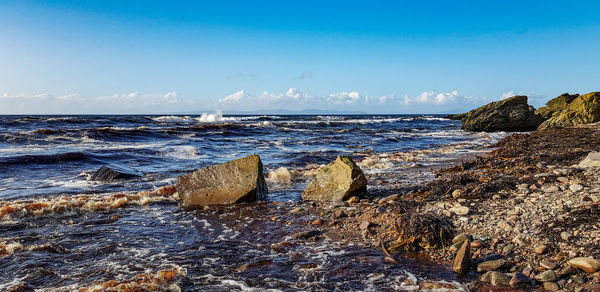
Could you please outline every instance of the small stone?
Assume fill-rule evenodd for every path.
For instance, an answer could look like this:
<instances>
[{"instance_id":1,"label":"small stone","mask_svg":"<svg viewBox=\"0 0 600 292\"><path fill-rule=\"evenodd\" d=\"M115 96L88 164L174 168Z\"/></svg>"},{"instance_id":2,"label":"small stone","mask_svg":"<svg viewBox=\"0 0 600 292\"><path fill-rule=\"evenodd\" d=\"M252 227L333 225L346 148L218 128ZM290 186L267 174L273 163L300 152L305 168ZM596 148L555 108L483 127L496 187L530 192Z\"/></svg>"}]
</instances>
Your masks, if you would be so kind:
<instances>
[{"instance_id":1,"label":"small stone","mask_svg":"<svg viewBox=\"0 0 600 292\"><path fill-rule=\"evenodd\" d=\"M522 272L522 273L528 277L530 276L532 271L533 271L533 268L528 266L529 267L525 267Z\"/></svg>"},{"instance_id":2,"label":"small stone","mask_svg":"<svg viewBox=\"0 0 600 292\"><path fill-rule=\"evenodd\" d=\"M459 198L461 197L463 192L461 191L463 190L458 189L456 191L455 189L452 193L452 197L455 198Z\"/></svg>"},{"instance_id":3,"label":"small stone","mask_svg":"<svg viewBox=\"0 0 600 292\"><path fill-rule=\"evenodd\" d=\"M558 291L560 288L557 283L551 282L544 282L544 284L543 286L545 290L554 291Z\"/></svg>"},{"instance_id":4,"label":"small stone","mask_svg":"<svg viewBox=\"0 0 600 292\"><path fill-rule=\"evenodd\" d=\"M360 226L359 226L361 230L365 230L369 228L371 224L372 223L368 221L365 221L361 222Z\"/></svg>"},{"instance_id":5,"label":"small stone","mask_svg":"<svg viewBox=\"0 0 600 292\"><path fill-rule=\"evenodd\" d=\"M468 237L466 234L460 234L456 236L452 239L452 242L453 244L457 243L461 243L469 238Z\"/></svg>"},{"instance_id":6,"label":"small stone","mask_svg":"<svg viewBox=\"0 0 600 292\"><path fill-rule=\"evenodd\" d=\"M547 247L546 245L538 245L540 246L536 246L533 251L536 253L541 255L546 253L548 248Z\"/></svg>"},{"instance_id":7,"label":"small stone","mask_svg":"<svg viewBox=\"0 0 600 292\"><path fill-rule=\"evenodd\" d=\"M567 275L567 276L572 274L576 271L575 270L572 266L568 265L567 266L561 269L560 274L564 276Z\"/></svg>"},{"instance_id":8,"label":"small stone","mask_svg":"<svg viewBox=\"0 0 600 292\"><path fill-rule=\"evenodd\" d=\"M467 273L469 269L471 256L470 255L470 243L468 239L467 239L465 240L464 240L461 247L456 255L456 256L453 263L453 270L459 275L463 275Z\"/></svg>"},{"instance_id":9,"label":"small stone","mask_svg":"<svg viewBox=\"0 0 600 292\"><path fill-rule=\"evenodd\" d=\"M563 240L568 241L572 238L572 234L566 231L563 232L562 231L560 235Z\"/></svg>"},{"instance_id":10,"label":"small stone","mask_svg":"<svg viewBox=\"0 0 600 292\"><path fill-rule=\"evenodd\" d=\"M460 205L453 207L448 210L458 215L467 215L469 212L470 211L468 207Z\"/></svg>"},{"instance_id":11,"label":"small stone","mask_svg":"<svg viewBox=\"0 0 600 292\"><path fill-rule=\"evenodd\" d=\"M324 222L320 219L317 219L310 224L315 225L322 225L323 223Z\"/></svg>"},{"instance_id":12,"label":"small stone","mask_svg":"<svg viewBox=\"0 0 600 292\"><path fill-rule=\"evenodd\" d=\"M551 270L553 270L557 268L557 264L555 262L548 260L542 260L544 261L540 262L540 266L541 266L546 269Z\"/></svg>"},{"instance_id":13,"label":"small stone","mask_svg":"<svg viewBox=\"0 0 600 292\"><path fill-rule=\"evenodd\" d=\"M299 213L303 211L303 209L298 207L299 208L295 208L290 211L290 213Z\"/></svg>"},{"instance_id":14,"label":"small stone","mask_svg":"<svg viewBox=\"0 0 600 292\"><path fill-rule=\"evenodd\" d=\"M575 268L578 268L588 273L594 273L600 270L600 262L592 258L582 257L577 257L568 261L568 264Z\"/></svg>"},{"instance_id":15,"label":"small stone","mask_svg":"<svg viewBox=\"0 0 600 292\"><path fill-rule=\"evenodd\" d=\"M317 236L320 234L320 231L313 229L314 230L305 231L296 233L291 235L292 238L297 239L306 239Z\"/></svg>"},{"instance_id":16,"label":"small stone","mask_svg":"<svg viewBox=\"0 0 600 292\"><path fill-rule=\"evenodd\" d=\"M505 246L502 251L502 254L507 255L509 254L514 250L515 246L514 244L509 244Z\"/></svg>"},{"instance_id":17,"label":"small stone","mask_svg":"<svg viewBox=\"0 0 600 292\"><path fill-rule=\"evenodd\" d=\"M515 236L517 237L513 238L512 242L520 246L526 246L530 244L530 243L527 239L522 236Z\"/></svg>"},{"instance_id":18,"label":"small stone","mask_svg":"<svg viewBox=\"0 0 600 292\"><path fill-rule=\"evenodd\" d=\"M378 207L377 210L377 212L381 214L385 213L386 209L385 207Z\"/></svg>"},{"instance_id":19,"label":"small stone","mask_svg":"<svg viewBox=\"0 0 600 292\"><path fill-rule=\"evenodd\" d=\"M353 196L351 197L346 201L349 203L356 203L360 201L360 198L357 196Z\"/></svg>"},{"instance_id":20,"label":"small stone","mask_svg":"<svg viewBox=\"0 0 600 292\"><path fill-rule=\"evenodd\" d=\"M336 210L335 210L333 214L333 218L341 218L346 216L346 214L342 211L344 210L338 209Z\"/></svg>"},{"instance_id":21,"label":"small stone","mask_svg":"<svg viewBox=\"0 0 600 292\"><path fill-rule=\"evenodd\" d=\"M544 282L551 282L556 280L556 273L552 270L547 270L535 276L535 278L537 281Z\"/></svg>"},{"instance_id":22,"label":"small stone","mask_svg":"<svg viewBox=\"0 0 600 292\"><path fill-rule=\"evenodd\" d=\"M510 278L506 275L502 273L498 272L492 272L490 279L490 284L493 286L509 286L510 284Z\"/></svg>"},{"instance_id":23,"label":"small stone","mask_svg":"<svg viewBox=\"0 0 600 292\"><path fill-rule=\"evenodd\" d=\"M546 193L555 193L559 191L559 188L556 186L543 186L542 189L543 192Z\"/></svg>"},{"instance_id":24,"label":"small stone","mask_svg":"<svg viewBox=\"0 0 600 292\"><path fill-rule=\"evenodd\" d=\"M575 283L581 284L585 283L585 279L580 275L576 275L576 276L572 278Z\"/></svg>"},{"instance_id":25,"label":"small stone","mask_svg":"<svg viewBox=\"0 0 600 292\"><path fill-rule=\"evenodd\" d=\"M338 242L343 240L343 236L338 233L334 231L330 231L323 234L323 236L329 240L332 241Z\"/></svg>"},{"instance_id":26,"label":"small stone","mask_svg":"<svg viewBox=\"0 0 600 292\"><path fill-rule=\"evenodd\" d=\"M578 192L582 190L583 190L583 186L579 184L572 184L574 185L570 185L569 188L572 192Z\"/></svg>"},{"instance_id":27,"label":"small stone","mask_svg":"<svg viewBox=\"0 0 600 292\"><path fill-rule=\"evenodd\" d=\"M517 272L517 273L514 274L512 278L509 282L509 285L512 287L517 287L522 286L529 285L530 281L530 278L522 273Z\"/></svg>"},{"instance_id":28,"label":"small stone","mask_svg":"<svg viewBox=\"0 0 600 292\"><path fill-rule=\"evenodd\" d=\"M504 259L499 259L495 260L487 261L478 264L477 268L477 272L494 271L503 266L506 262Z\"/></svg>"},{"instance_id":29,"label":"small stone","mask_svg":"<svg viewBox=\"0 0 600 292\"><path fill-rule=\"evenodd\" d=\"M478 248L482 246L482 245L481 241L477 240L476 240L472 242L471 241L470 247L473 248Z\"/></svg>"},{"instance_id":30,"label":"small stone","mask_svg":"<svg viewBox=\"0 0 600 292\"><path fill-rule=\"evenodd\" d=\"M388 196L379 200L378 203L380 205L382 205L394 200L399 196L398 194L394 194L389 196Z\"/></svg>"},{"instance_id":31,"label":"small stone","mask_svg":"<svg viewBox=\"0 0 600 292\"><path fill-rule=\"evenodd\" d=\"M443 210L442 213L443 215L447 217L451 217L452 213L451 212L447 210Z\"/></svg>"}]
</instances>

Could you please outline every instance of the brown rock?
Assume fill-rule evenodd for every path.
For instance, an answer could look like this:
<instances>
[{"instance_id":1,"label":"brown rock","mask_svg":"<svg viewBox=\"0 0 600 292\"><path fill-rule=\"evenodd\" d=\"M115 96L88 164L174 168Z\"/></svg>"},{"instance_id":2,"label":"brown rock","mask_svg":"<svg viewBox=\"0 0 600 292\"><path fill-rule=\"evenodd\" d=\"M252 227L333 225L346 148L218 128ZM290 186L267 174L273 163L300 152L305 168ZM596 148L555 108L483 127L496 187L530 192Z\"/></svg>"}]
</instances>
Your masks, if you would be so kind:
<instances>
[{"instance_id":1,"label":"brown rock","mask_svg":"<svg viewBox=\"0 0 600 292\"><path fill-rule=\"evenodd\" d=\"M336 160L318 172L313 179L307 186L301 196L303 200L338 201L346 200L355 195L359 196L366 193L367 180L362 171L349 156L345 156L339 155Z\"/></svg>"},{"instance_id":2,"label":"brown rock","mask_svg":"<svg viewBox=\"0 0 600 292\"><path fill-rule=\"evenodd\" d=\"M498 259L496 260L492 260L483 262L477 265L477 272L494 271L499 268L503 266L506 262L506 260L502 259Z\"/></svg>"},{"instance_id":3,"label":"brown rock","mask_svg":"<svg viewBox=\"0 0 600 292\"><path fill-rule=\"evenodd\" d=\"M265 198L268 191L263 174L263 165L258 155L253 155L216 165L201 169L189 174L177 178L176 183L177 190L182 200L183 207L192 208L205 205L216 204L226 204L248 202L252 202Z\"/></svg>"},{"instance_id":4,"label":"brown rock","mask_svg":"<svg viewBox=\"0 0 600 292\"><path fill-rule=\"evenodd\" d=\"M317 219L310 224L314 225L322 225L323 223L321 219Z\"/></svg>"},{"instance_id":5,"label":"brown rock","mask_svg":"<svg viewBox=\"0 0 600 292\"><path fill-rule=\"evenodd\" d=\"M536 246L533 251L536 253L541 255L542 254L546 253L547 249L547 246L545 245L538 245L540 246Z\"/></svg>"},{"instance_id":6,"label":"brown rock","mask_svg":"<svg viewBox=\"0 0 600 292\"><path fill-rule=\"evenodd\" d=\"M250 268L261 267L267 266L272 264L272 261L270 260L262 260L258 261L245 264L240 266L235 269L236 271L241 272L245 271Z\"/></svg>"},{"instance_id":7,"label":"brown rock","mask_svg":"<svg viewBox=\"0 0 600 292\"><path fill-rule=\"evenodd\" d=\"M470 247L473 248L478 248L482 246L482 245L481 241L477 240L475 240L472 242L471 243Z\"/></svg>"},{"instance_id":8,"label":"brown rock","mask_svg":"<svg viewBox=\"0 0 600 292\"><path fill-rule=\"evenodd\" d=\"M466 274L468 272L470 265L471 256L470 255L470 243L468 239L464 240L461 247L457 253L453 263L453 269L457 274L462 275Z\"/></svg>"},{"instance_id":9,"label":"brown rock","mask_svg":"<svg viewBox=\"0 0 600 292\"><path fill-rule=\"evenodd\" d=\"M557 283L553 282L544 282L544 284L543 286L545 290L553 291L557 291L561 289L560 288Z\"/></svg>"},{"instance_id":10,"label":"brown rock","mask_svg":"<svg viewBox=\"0 0 600 292\"><path fill-rule=\"evenodd\" d=\"M361 222L360 226L359 226L361 230L365 230L369 228L371 224L372 223L368 221L365 221Z\"/></svg>"},{"instance_id":11,"label":"brown rock","mask_svg":"<svg viewBox=\"0 0 600 292\"><path fill-rule=\"evenodd\" d=\"M577 257L568 261L568 264L575 268L578 268L588 273L594 273L600 270L600 262L592 258L582 257Z\"/></svg>"}]
</instances>

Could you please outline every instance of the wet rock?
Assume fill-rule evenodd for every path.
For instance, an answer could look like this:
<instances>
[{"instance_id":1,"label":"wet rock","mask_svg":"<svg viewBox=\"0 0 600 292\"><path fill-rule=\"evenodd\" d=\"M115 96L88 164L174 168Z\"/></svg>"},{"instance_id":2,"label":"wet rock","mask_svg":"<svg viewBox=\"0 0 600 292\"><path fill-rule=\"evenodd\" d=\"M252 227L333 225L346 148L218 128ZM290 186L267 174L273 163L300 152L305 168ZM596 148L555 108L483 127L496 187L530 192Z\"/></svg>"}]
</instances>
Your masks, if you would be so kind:
<instances>
[{"instance_id":1,"label":"wet rock","mask_svg":"<svg viewBox=\"0 0 600 292\"><path fill-rule=\"evenodd\" d=\"M533 273L533 268L528 266L529 267L525 267L522 272L522 273L528 277L531 276L532 271Z\"/></svg>"},{"instance_id":2,"label":"wet rock","mask_svg":"<svg viewBox=\"0 0 600 292\"><path fill-rule=\"evenodd\" d=\"M561 289L560 288L557 283L551 282L544 282L544 284L543 286L545 290L553 291L557 291Z\"/></svg>"},{"instance_id":3,"label":"wet rock","mask_svg":"<svg viewBox=\"0 0 600 292\"><path fill-rule=\"evenodd\" d=\"M463 190L458 189L456 191L455 189L452 193L452 197L454 198L458 198L462 197L463 192L461 191Z\"/></svg>"},{"instance_id":4,"label":"wet rock","mask_svg":"<svg viewBox=\"0 0 600 292\"><path fill-rule=\"evenodd\" d=\"M497 131L523 131L534 130L542 123L543 119L539 116L535 114L535 109L527 104L527 96L514 96L503 100L491 103L466 113L462 120L462 129L472 131L484 131L488 132Z\"/></svg>"},{"instance_id":5,"label":"wet rock","mask_svg":"<svg viewBox=\"0 0 600 292\"><path fill-rule=\"evenodd\" d=\"M333 231L330 231L325 233L324 232L323 236L331 241L335 241L336 242L341 241L343 240L343 236L338 233Z\"/></svg>"},{"instance_id":6,"label":"wet rock","mask_svg":"<svg viewBox=\"0 0 600 292\"><path fill-rule=\"evenodd\" d=\"M582 168L595 167L600 167L600 152L591 152L577 165Z\"/></svg>"},{"instance_id":7,"label":"wet rock","mask_svg":"<svg viewBox=\"0 0 600 292\"><path fill-rule=\"evenodd\" d=\"M526 286L530 284L530 278L522 273L516 272L518 273L515 273L509 282L509 285L512 287L519 287Z\"/></svg>"},{"instance_id":8,"label":"wet rock","mask_svg":"<svg viewBox=\"0 0 600 292\"><path fill-rule=\"evenodd\" d=\"M556 278L556 273L552 270L547 270L535 276L535 279L540 282L548 282L555 281L557 277Z\"/></svg>"},{"instance_id":9,"label":"wet rock","mask_svg":"<svg viewBox=\"0 0 600 292\"><path fill-rule=\"evenodd\" d=\"M90 180L95 181L103 181L108 182L120 180L125 180L139 177L141 176L127 171L112 167L103 166L100 168L91 175Z\"/></svg>"},{"instance_id":10,"label":"wet rock","mask_svg":"<svg viewBox=\"0 0 600 292\"><path fill-rule=\"evenodd\" d=\"M323 223L324 222L320 219L317 219L315 220L310 224L315 225L322 225Z\"/></svg>"},{"instance_id":11,"label":"wet rock","mask_svg":"<svg viewBox=\"0 0 600 292\"><path fill-rule=\"evenodd\" d=\"M562 110L553 114L551 117L540 125L539 129L568 127L575 125L592 123L600 121L600 92L593 92L577 97Z\"/></svg>"},{"instance_id":12,"label":"wet rock","mask_svg":"<svg viewBox=\"0 0 600 292\"><path fill-rule=\"evenodd\" d=\"M235 270L239 272L243 272L251 268L262 267L268 266L272 264L272 261L270 260L258 260L260 261L250 262L252 263L247 263L237 267Z\"/></svg>"},{"instance_id":13,"label":"wet rock","mask_svg":"<svg viewBox=\"0 0 600 292\"><path fill-rule=\"evenodd\" d=\"M381 199L378 202L379 205L383 205L391 201L393 201L398 198L398 194L395 194L388 196Z\"/></svg>"},{"instance_id":14,"label":"wet rock","mask_svg":"<svg viewBox=\"0 0 600 292\"><path fill-rule=\"evenodd\" d=\"M599 261L592 258L582 257L577 257L568 261L568 264L575 268L581 269L582 270L588 273L594 273L600 270L600 263Z\"/></svg>"},{"instance_id":15,"label":"wet rock","mask_svg":"<svg viewBox=\"0 0 600 292\"><path fill-rule=\"evenodd\" d=\"M482 242L479 240L473 240L475 241L471 242L470 247L473 248L478 248L482 246Z\"/></svg>"},{"instance_id":16,"label":"wet rock","mask_svg":"<svg viewBox=\"0 0 600 292\"><path fill-rule=\"evenodd\" d=\"M346 201L349 203L356 203L360 201L360 198L357 196L351 196L353 197L349 197L351 198Z\"/></svg>"},{"instance_id":17,"label":"wet rock","mask_svg":"<svg viewBox=\"0 0 600 292\"><path fill-rule=\"evenodd\" d=\"M299 213L300 213L304 210L302 208L298 207L299 208L295 208L290 211L290 213L294 214Z\"/></svg>"},{"instance_id":18,"label":"wet rock","mask_svg":"<svg viewBox=\"0 0 600 292\"><path fill-rule=\"evenodd\" d=\"M494 271L503 266L506 262L506 260L502 259L498 259L496 260L492 260L483 262L477 265L477 272L479 272Z\"/></svg>"},{"instance_id":19,"label":"wet rock","mask_svg":"<svg viewBox=\"0 0 600 292\"><path fill-rule=\"evenodd\" d=\"M306 239L320 235L321 232L319 230L313 229L312 230L304 231L296 233L291 235L292 238L297 239Z\"/></svg>"},{"instance_id":20,"label":"wet rock","mask_svg":"<svg viewBox=\"0 0 600 292\"><path fill-rule=\"evenodd\" d=\"M467 273L469 269L470 265L470 261L471 257L470 252L470 243L468 239L464 240L461 247L457 253L453 263L453 270L459 275L463 275Z\"/></svg>"},{"instance_id":21,"label":"wet rock","mask_svg":"<svg viewBox=\"0 0 600 292\"><path fill-rule=\"evenodd\" d=\"M353 161L349 156L345 156L339 155L336 160L318 172L313 179L307 186L301 196L303 200L336 201L346 200L352 196L360 196L366 194L366 189L367 181L362 171Z\"/></svg>"},{"instance_id":22,"label":"wet rock","mask_svg":"<svg viewBox=\"0 0 600 292\"><path fill-rule=\"evenodd\" d=\"M182 200L182 206L189 208L213 204L226 204L248 202L253 202L257 200L265 198L268 191L266 183L263 175L263 165L258 155L252 155L243 158L216 165L201 169L189 174L177 178L176 183L177 190Z\"/></svg>"}]
</instances>

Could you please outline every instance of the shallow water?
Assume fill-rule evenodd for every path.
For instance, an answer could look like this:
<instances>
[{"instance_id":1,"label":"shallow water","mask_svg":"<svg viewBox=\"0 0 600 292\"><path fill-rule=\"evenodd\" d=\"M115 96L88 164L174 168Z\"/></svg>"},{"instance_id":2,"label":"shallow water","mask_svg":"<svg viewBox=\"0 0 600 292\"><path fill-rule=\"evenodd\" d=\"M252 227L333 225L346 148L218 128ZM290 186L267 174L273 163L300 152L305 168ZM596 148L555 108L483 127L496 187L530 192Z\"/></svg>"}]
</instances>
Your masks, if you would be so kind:
<instances>
[{"instance_id":1,"label":"shallow water","mask_svg":"<svg viewBox=\"0 0 600 292\"><path fill-rule=\"evenodd\" d=\"M263 289L298 290L355 290L390 291L402 288L412 289L428 279L438 281L455 281L454 275L440 267L406 258L398 266L385 262L379 250L342 242L291 240L289 235L304 228L313 218L288 214L315 169L342 154L350 154L366 173L370 192L392 191L405 188L432 177L430 170L455 160L462 155L477 152L503 135L466 133L460 130L460 123L433 116L223 116L215 114L198 116L102 116L36 117L0 116L0 201L45 200L77 194L86 194L95 199L109 197L109 192L132 192L171 184L177 176L198 168L252 154L259 154L264 164L269 191L268 203L215 207L202 211L183 211L171 199L133 205L123 208L75 208L64 211L3 218L0 225L0 243L19 245L9 254L0 255L0 289L24 282L39 289L58 288L65 290L109 280L126 280L140 273L148 273L170 267L186 268L188 274L177 283L183 290L210 290L219 291ZM88 181L90 174L102 165L115 166L140 174L140 178L125 182L105 183ZM235 269L245 263L258 263L256 267L241 271ZM273 249L273 243L290 242L289 246Z\"/></svg>"}]
</instances>

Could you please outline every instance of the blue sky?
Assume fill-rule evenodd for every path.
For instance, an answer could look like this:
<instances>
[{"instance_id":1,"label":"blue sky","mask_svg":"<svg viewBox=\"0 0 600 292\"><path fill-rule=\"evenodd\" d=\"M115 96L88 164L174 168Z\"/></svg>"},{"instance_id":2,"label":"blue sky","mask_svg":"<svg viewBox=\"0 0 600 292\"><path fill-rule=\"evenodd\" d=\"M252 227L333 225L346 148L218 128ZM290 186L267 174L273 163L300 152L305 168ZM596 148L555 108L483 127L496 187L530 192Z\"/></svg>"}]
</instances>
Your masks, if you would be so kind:
<instances>
[{"instance_id":1,"label":"blue sky","mask_svg":"<svg viewBox=\"0 0 600 292\"><path fill-rule=\"evenodd\" d=\"M380 113L435 113L458 112L515 94L527 94L535 107L564 92L585 93L598 90L600 61L600 1L328 1L212 1L41 1L4 1L0 3L0 114L137 113L209 112L217 110L228 112L318 109L336 111Z\"/></svg>"}]
</instances>

